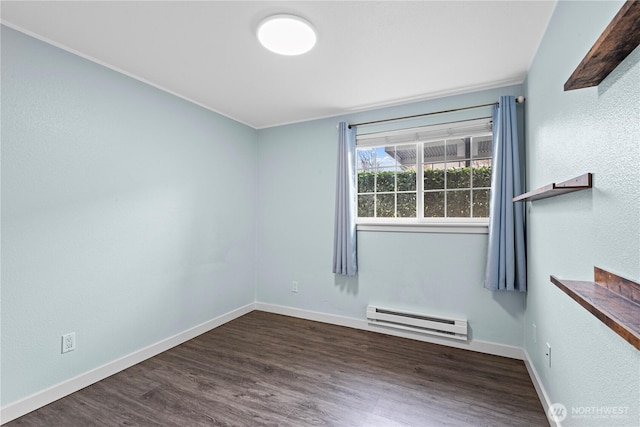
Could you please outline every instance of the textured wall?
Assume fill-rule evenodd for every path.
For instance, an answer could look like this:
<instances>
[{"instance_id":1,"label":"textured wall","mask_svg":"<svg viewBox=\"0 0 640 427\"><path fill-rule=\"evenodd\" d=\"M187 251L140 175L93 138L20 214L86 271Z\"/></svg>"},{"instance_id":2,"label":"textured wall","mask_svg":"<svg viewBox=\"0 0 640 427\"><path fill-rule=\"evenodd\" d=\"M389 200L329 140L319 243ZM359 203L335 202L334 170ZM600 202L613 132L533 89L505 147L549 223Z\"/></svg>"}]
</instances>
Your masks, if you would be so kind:
<instances>
[{"instance_id":1,"label":"textured wall","mask_svg":"<svg viewBox=\"0 0 640 427\"><path fill-rule=\"evenodd\" d=\"M559 2L530 71L526 85L528 190L588 172L594 173L594 189L534 202L527 205L528 221L529 285L525 329L526 348L553 402L563 403L571 414L573 407L580 417L570 417L561 425L640 425L640 353L575 302L550 283L549 276L578 280L592 280L595 265L634 280L640 280L640 107L640 49L636 49L599 87L563 92L563 84L621 6L623 2ZM586 407L604 408L619 407L627 408L628 413L618 418L601 418L585 415ZM552 345L552 367L548 367L544 355L546 342ZM532 323L537 326L537 343L534 339Z\"/></svg>"},{"instance_id":2,"label":"textured wall","mask_svg":"<svg viewBox=\"0 0 640 427\"><path fill-rule=\"evenodd\" d=\"M3 27L2 35L2 406L123 356L251 302L255 296L255 189L257 160L256 131L105 68ZM60 355L61 334L76 331L77 351Z\"/></svg>"},{"instance_id":3,"label":"textured wall","mask_svg":"<svg viewBox=\"0 0 640 427\"><path fill-rule=\"evenodd\" d=\"M359 273L357 278L347 279L331 274L332 262L335 180L337 149L336 123L344 120L352 123L495 102L502 95L521 95L522 86L504 88L371 111L352 116L340 117L259 130L259 211L258 220L259 240L257 301L362 319L366 318L366 305L371 304L426 313L456 316L469 319L472 338L510 345L522 346L524 294L492 292L483 288L487 235L359 231L358 236ZM490 116L491 110L487 108L461 113L443 115L392 125L398 127ZM299 293L291 293L292 280L299 281ZM363 133L378 130L383 126L362 128Z\"/></svg>"}]
</instances>

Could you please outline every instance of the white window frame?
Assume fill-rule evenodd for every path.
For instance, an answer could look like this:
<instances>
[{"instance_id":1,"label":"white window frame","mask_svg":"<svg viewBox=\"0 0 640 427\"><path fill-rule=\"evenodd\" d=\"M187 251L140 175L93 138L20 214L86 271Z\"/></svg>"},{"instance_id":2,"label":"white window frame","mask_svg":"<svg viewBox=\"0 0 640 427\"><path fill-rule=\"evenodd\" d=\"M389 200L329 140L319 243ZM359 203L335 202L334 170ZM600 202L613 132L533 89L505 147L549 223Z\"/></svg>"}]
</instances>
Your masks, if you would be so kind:
<instances>
[{"instance_id":1,"label":"white window frame","mask_svg":"<svg viewBox=\"0 0 640 427\"><path fill-rule=\"evenodd\" d=\"M396 145L417 144L417 167L416 176L422 176L424 164L422 144L430 142L465 137L479 137L492 135L491 124L491 118L474 119L428 126L357 135L356 148ZM356 226L358 231L428 232L447 233L488 234L489 218L423 218L424 208L424 179L417 179L416 185L417 205L417 212L420 217L412 218L400 218L396 217L382 218L361 218L356 216ZM392 137L415 133L414 139L396 143L385 143L384 140ZM357 171L355 181L357 189Z\"/></svg>"}]
</instances>

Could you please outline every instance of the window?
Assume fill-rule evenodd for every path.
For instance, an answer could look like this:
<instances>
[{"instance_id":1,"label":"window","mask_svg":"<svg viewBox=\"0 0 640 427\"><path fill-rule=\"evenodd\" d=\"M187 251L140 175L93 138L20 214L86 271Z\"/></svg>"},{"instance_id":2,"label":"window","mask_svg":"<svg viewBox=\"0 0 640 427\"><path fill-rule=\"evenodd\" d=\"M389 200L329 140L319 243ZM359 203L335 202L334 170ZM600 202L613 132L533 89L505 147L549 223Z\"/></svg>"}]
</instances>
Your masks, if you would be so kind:
<instances>
[{"instance_id":1,"label":"window","mask_svg":"<svg viewBox=\"0 0 640 427\"><path fill-rule=\"evenodd\" d=\"M487 118L476 120L372 134L358 135L356 153L358 224L487 224L489 214L492 147L491 120Z\"/></svg>"}]
</instances>

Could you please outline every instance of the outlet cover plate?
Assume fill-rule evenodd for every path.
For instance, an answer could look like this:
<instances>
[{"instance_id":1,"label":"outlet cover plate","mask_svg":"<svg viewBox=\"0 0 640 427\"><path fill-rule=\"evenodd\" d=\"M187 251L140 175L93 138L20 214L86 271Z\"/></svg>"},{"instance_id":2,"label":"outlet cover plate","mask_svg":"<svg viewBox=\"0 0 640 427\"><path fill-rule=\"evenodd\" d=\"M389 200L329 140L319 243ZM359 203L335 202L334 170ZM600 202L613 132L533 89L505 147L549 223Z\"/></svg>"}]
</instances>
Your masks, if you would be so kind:
<instances>
[{"instance_id":1,"label":"outlet cover plate","mask_svg":"<svg viewBox=\"0 0 640 427\"><path fill-rule=\"evenodd\" d=\"M76 345L76 341L75 332L74 332L62 335L62 344L61 351L63 354L71 351L75 350Z\"/></svg>"},{"instance_id":2,"label":"outlet cover plate","mask_svg":"<svg viewBox=\"0 0 640 427\"><path fill-rule=\"evenodd\" d=\"M546 355L549 369L550 367L551 369L551 346L547 341L546 346Z\"/></svg>"}]
</instances>

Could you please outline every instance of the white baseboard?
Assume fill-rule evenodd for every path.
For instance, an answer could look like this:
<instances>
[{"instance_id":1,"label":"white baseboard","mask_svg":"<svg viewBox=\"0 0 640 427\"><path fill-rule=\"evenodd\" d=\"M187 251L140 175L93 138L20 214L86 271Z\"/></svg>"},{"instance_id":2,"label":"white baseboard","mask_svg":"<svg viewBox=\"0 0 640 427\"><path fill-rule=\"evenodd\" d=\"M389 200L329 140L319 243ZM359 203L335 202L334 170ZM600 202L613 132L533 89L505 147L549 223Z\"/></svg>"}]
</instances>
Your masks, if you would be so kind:
<instances>
[{"instance_id":1,"label":"white baseboard","mask_svg":"<svg viewBox=\"0 0 640 427\"><path fill-rule=\"evenodd\" d=\"M89 371L27 397L0 408L0 424L6 423L53 402L59 399L106 378L134 365L218 327L236 318L246 314L254 310L254 303L246 305L163 340Z\"/></svg>"},{"instance_id":2,"label":"white baseboard","mask_svg":"<svg viewBox=\"0 0 640 427\"><path fill-rule=\"evenodd\" d=\"M521 360L525 360L525 353L522 347L513 346L478 340L462 341L426 335L370 324L367 320L329 314L260 302L255 302L255 309L257 310L331 324L407 338L452 347L470 350L482 353L501 356Z\"/></svg>"},{"instance_id":3,"label":"white baseboard","mask_svg":"<svg viewBox=\"0 0 640 427\"><path fill-rule=\"evenodd\" d=\"M526 349L523 349L525 356L524 362L531 379L540 401L546 414L549 414L549 409L552 404L540 378L530 358ZM551 425L557 427L561 427L560 423L556 422L548 417L548 419Z\"/></svg>"}]
</instances>

